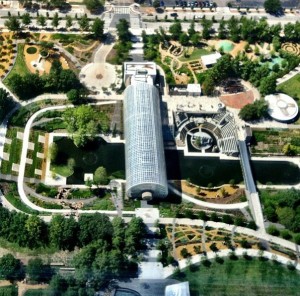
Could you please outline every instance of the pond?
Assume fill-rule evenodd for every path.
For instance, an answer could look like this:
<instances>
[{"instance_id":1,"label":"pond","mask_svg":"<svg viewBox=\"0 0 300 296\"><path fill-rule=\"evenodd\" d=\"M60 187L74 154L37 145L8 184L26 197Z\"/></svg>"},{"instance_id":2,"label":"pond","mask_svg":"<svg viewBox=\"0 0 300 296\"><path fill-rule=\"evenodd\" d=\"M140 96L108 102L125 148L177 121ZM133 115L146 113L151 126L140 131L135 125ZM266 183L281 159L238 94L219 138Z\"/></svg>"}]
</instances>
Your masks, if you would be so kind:
<instances>
[{"instance_id":1,"label":"pond","mask_svg":"<svg viewBox=\"0 0 300 296\"><path fill-rule=\"evenodd\" d=\"M220 42L219 41L217 48L218 46L219 51L222 47L222 50L226 53L228 53L233 50L234 46L234 44L230 41L225 40Z\"/></svg>"},{"instance_id":2,"label":"pond","mask_svg":"<svg viewBox=\"0 0 300 296\"><path fill-rule=\"evenodd\" d=\"M198 157L184 156L183 151L171 150L166 150L165 154L168 179L183 179L190 178L191 182L203 186L207 186L209 182L216 186L227 183L232 179L237 183L243 182L242 174L239 160L221 160L217 157ZM103 139L98 139L90 143L85 148L77 148L70 139L64 137L59 139L55 138L59 151L58 156L61 162L65 161L69 158L74 158L76 164L73 175L66 180L68 184L84 184L84 173L93 173L100 166L104 166L107 170L108 174L125 171L125 159L124 144L107 144ZM280 185L294 185L300 183L300 176L299 167L292 163L283 161L276 161L272 162L264 161L253 161L252 166L255 179L262 184L270 183Z\"/></svg>"}]
</instances>

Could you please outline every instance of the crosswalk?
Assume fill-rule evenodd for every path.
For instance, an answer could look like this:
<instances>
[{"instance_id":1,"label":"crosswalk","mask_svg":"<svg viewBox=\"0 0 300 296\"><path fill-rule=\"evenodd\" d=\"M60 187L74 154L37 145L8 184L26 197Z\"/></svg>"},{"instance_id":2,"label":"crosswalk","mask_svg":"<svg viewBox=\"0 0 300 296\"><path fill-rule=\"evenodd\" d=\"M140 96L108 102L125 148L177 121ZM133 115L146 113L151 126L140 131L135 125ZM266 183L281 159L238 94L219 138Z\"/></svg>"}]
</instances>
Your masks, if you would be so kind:
<instances>
[{"instance_id":1,"label":"crosswalk","mask_svg":"<svg viewBox=\"0 0 300 296\"><path fill-rule=\"evenodd\" d=\"M119 19L121 14L122 15L127 16L129 17L130 27L132 29L140 29L142 28L142 24L140 14L133 11L130 6L109 6L111 7L107 7L107 11L105 12L103 16L104 24L104 30L107 31L111 31L115 30L116 25L116 21L113 21L115 17L115 19Z\"/></svg>"}]
</instances>

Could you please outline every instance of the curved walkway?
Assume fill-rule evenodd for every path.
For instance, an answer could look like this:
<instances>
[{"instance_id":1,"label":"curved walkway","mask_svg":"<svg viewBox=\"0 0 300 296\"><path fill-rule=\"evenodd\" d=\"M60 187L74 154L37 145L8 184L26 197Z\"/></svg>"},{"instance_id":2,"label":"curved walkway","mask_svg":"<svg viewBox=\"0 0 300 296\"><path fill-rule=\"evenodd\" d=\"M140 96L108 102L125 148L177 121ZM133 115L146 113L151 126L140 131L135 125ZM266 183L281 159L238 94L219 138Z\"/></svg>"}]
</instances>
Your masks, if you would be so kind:
<instances>
[{"instance_id":1,"label":"curved walkway","mask_svg":"<svg viewBox=\"0 0 300 296\"><path fill-rule=\"evenodd\" d=\"M221 204L205 202L194 198L180 191L170 184L169 185L168 184L169 188L173 193L182 197L182 199L200 206L212 209L225 210L233 210L240 209L248 207L248 202L245 202L233 204Z\"/></svg>"},{"instance_id":2,"label":"curved walkway","mask_svg":"<svg viewBox=\"0 0 300 296\"><path fill-rule=\"evenodd\" d=\"M230 231L234 231L238 233L245 234L251 236L273 243L280 245L295 252L299 253L299 245L290 241L284 240L284 239L267 234L268 233L258 231L243 227L228 224L220 222L206 221L204 225L214 228L221 228ZM196 226L203 227L204 221L200 220L193 220L185 218L177 218L175 222L178 224L192 225ZM160 218L158 223L164 224L168 224L172 225L173 221L173 218Z\"/></svg>"},{"instance_id":3,"label":"curved walkway","mask_svg":"<svg viewBox=\"0 0 300 296\"><path fill-rule=\"evenodd\" d=\"M270 260L275 260L283 264L293 264L297 270L300 270L300 264L295 263L294 261L283 256L279 255L266 251L262 251L255 249L247 249L239 248L234 251L234 254L238 256L242 256L245 254L252 257L262 257L267 258ZM179 268L184 269L191 264L196 264L200 262L205 259L212 260L216 258L216 256L221 257L227 257L233 252L229 249L225 250L220 250L216 253L212 252L208 252L206 256L204 255L195 255L188 259L184 259L179 261ZM176 270L176 268L172 266L168 266L164 268L164 278L170 277Z\"/></svg>"},{"instance_id":4,"label":"curved walkway","mask_svg":"<svg viewBox=\"0 0 300 296\"><path fill-rule=\"evenodd\" d=\"M24 203L29 207L40 212L57 213L65 214L75 212L71 209L46 209L38 206L31 202L27 196L24 189L24 178L26 162L26 158L28 147L30 130L32 125L37 116L47 111L54 110L59 110L64 109L70 107L75 107L72 105L65 105L63 106L53 106L42 109L33 114L28 121L25 127L23 137L23 143L21 155L21 159L19 169L18 181L17 182L18 188L18 192L23 203ZM117 216L119 212L115 211L111 211L91 210L77 210L76 213L94 213L99 212L110 215ZM125 211L124 214L134 215L136 213L133 211ZM101 102L96 105L101 105L110 103L112 102Z\"/></svg>"}]
</instances>

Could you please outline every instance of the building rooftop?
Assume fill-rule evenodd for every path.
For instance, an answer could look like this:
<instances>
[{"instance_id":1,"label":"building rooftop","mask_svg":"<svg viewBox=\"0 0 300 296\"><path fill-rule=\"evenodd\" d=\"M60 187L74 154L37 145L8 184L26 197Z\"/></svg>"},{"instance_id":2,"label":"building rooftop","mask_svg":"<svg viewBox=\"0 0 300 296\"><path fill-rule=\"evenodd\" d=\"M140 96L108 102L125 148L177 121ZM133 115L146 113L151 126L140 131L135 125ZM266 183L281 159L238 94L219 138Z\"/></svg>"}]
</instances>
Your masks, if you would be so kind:
<instances>
[{"instance_id":1,"label":"building rooftop","mask_svg":"<svg viewBox=\"0 0 300 296\"><path fill-rule=\"evenodd\" d=\"M269 105L268 112L270 116L274 119L282 122L289 121L293 119L297 116L298 112L298 106L294 99L287 95L282 93L278 93L278 94L269 95L265 97L265 99L268 103Z\"/></svg>"},{"instance_id":2,"label":"building rooftop","mask_svg":"<svg viewBox=\"0 0 300 296\"><path fill-rule=\"evenodd\" d=\"M216 63L219 58L221 58L221 54L218 52L215 53L207 55L201 56L202 63L206 66L212 65Z\"/></svg>"}]
</instances>

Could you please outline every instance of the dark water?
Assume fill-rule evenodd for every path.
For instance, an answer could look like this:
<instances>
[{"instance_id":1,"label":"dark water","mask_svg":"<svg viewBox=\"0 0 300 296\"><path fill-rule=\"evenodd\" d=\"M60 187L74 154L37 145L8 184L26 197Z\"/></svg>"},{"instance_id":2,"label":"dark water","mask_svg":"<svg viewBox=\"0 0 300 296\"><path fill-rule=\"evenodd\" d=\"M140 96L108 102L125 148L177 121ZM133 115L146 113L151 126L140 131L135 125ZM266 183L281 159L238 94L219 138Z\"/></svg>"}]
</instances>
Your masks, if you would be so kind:
<instances>
[{"instance_id":1,"label":"dark water","mask_svg":"<svg viewBox=\"0 0 300 296\"><path fill-rule=\"evenodd\" d=\"M57 143L59 152L58 157L60 163L65 164L67 163L67 159L72 158L74 159L76 164L74 168L74 174L67 178L67 184L84 184L84 173L94 173L96 169L100 166L102 166L106 168L108 174L110 175L116 172L121 171L125 172L125 153L123 144L107 144L103 139L98 139L94 141L89 143L83 148L78 148L74 145L73 141L65 137L63 137L58 140L57 141L55 137L55 142Z\"/></svg>"},{"instance_id":2,"label":"dark water","mask_svg":"<svg viewBox=\"0 0 300 296\"><path fill-rule=\"evenodd\" d=\"M206 186L210 183L216 186L227 183L233 178L237 184L243 181L243 179L239 160L220 160L219 158L205 157L184 157L183 152L174 150L165 150L167 173L168 179L183 179L190 178L192 182L199 185ZM68 158L74 158L76 163L73 175L67 179L68 184L83 184L84 173L93 173L99 166L103 166L107 169L108 175L120 171L125 171L125 153L123 144L107 144L103 139L98 139L81 149L76 147L71 140L64 137L56 141L59 149L59 160L66 163ZM292 185L300 183L300 169L295 165L288 162L278 162L256 161L252 163L254 177L260 183L265 184L270 181L273 184Z\"/></svg>"}]
</instances>

